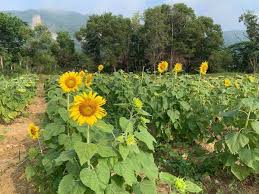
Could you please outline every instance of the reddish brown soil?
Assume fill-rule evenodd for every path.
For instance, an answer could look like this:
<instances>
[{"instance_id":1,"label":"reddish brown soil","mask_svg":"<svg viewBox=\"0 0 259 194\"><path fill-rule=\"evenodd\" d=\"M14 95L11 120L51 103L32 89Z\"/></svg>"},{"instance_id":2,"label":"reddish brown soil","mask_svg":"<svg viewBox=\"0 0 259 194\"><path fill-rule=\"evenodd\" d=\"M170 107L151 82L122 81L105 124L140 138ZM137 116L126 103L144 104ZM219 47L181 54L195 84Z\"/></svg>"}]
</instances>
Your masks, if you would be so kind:
<instances>
[{"instance_id":1,"label":"reddish brown soil","mask_svg":"<svg viewBox=\"0 0 259 194\"><path fill-rule=\"evenodd\" d=\"M31 102L28 106L25 112L22 116L10 124L6 125L4 124L0 124L0 134L4 136L4 139L0 140L0 194L28 194L33 193L33 188L32 190L30 185L26 182L24 172L24 164L26 161L26 150L33 142L28 136L27 129L29 124L32 122L38 123L39 121L40 115L44 113L45 109L45 102L43 96L43 84L39 84L37 91L37 95Z\"/></svg>"}]
</instances>

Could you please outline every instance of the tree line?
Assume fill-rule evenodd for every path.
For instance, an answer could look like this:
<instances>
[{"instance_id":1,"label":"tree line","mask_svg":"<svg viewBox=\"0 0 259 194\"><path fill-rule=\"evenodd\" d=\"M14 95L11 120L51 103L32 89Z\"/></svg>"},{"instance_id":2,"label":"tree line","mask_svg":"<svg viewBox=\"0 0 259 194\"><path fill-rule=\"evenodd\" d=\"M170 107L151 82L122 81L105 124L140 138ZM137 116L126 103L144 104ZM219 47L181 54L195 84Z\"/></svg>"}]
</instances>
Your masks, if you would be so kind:
<instances>
[{"instance_id":1,"label":"tree line","mask_svg":"<svg viewBox=\"0 0 259 194\"><path fill-rule=\"evenodd\" d=\"M239 43L228 47L224 47L224 43L221 26L214 23L213 18L202 16L196 16L193 9L181 3L170 6L165 4L151 8L145 10L143 14L136 13L132 18L125 17L108 13L90 16L85 26L75 33L75 38L81 43L81 51L75 50L75 42L70 36L68 32L59 32L56 39L53 38L51 33L46 26L38 26L33 29L18 18L4 13L0 13L0 69L4 72L24 71L43 72L47 73L52 71L83 69L96 70L97 65L104 64L106 72L111 72L120 69L137 72L143 70L151 72L155 70L157 64L162 60L168 61L170 70L175 63L182 63L186 72L196 72L201 62L205 60L209 62L210 72L231 71L254 72L258 71L259 45L259 20L257 15L250 11L244 13L239 20L245 24L249 41Z\"/></svg>"}]
</instances>

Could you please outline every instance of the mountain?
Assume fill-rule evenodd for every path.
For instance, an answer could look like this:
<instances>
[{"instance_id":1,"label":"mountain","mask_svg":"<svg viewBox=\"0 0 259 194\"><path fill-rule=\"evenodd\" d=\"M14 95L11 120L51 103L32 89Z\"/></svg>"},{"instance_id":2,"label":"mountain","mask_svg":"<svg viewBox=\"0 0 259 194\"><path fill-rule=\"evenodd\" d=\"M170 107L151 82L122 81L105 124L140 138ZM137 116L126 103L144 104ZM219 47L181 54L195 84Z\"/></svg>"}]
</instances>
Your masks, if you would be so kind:
<instances>
[{"instance_id":1,"label":"mountain","mask_svg":"<svg viewBox=\"0 0 259 194\"><path fill-rule=\"evenodd\" d=\"M244 41L246 41L249 39L246 36L246 32L241 30L234 30L232 31L224 31L223 34L224 41L226 46L227 46L237 43Z\"/></svg>"},{"instance_id":2,"label":"mountain","mask_svg":"<svg viewBox=\"0 0 259 194\"><path fill-rule=\"evenodd\" d=\"M88 15L84 15L79 13L70 11L52 10L27 10L25 11L5 11L7 12L18 17L30 25L32 24L32 20L33 16L38 15L42 16L41 17L42 23L46 25L50 30L51 32L68 31L73 36L75 32L79 30L81 26L85 25L87 20L89 16Z\"/></svg>"}]
</instances>

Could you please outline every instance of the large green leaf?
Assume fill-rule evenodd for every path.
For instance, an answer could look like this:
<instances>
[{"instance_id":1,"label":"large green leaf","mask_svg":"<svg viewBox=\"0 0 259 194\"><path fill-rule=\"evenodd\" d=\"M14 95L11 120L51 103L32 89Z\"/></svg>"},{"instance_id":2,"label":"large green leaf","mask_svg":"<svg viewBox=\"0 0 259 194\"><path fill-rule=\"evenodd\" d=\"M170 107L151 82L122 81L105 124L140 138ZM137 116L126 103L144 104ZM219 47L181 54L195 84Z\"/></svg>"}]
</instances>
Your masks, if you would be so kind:
<instances>
[{"instance_id":1,"label":"large green leaf","mask_svg":"<svg viewBox=\"0 0 259 194\"><path fill-rule=\"evenodd\" d=\"M186 182L185 180L186 186L186 191L193 193L198 193L202 191L202 188L196 184L195 184L192 182L187 180Z\"/></svg>"},{"instance_id":2,"label":"large green leaf","mask_svg":"<svg viewBox=\"0 0 259 194\"><path fill-rule=\"evenodd\" d=\"M136 132L133 134L137 137L136 138L145 143L150 150L154 150L154 146L153 143L156 142L156 141L152 135L143 127L138 127L141 129L140 132Z\"/></svg>"},{"instance_id":3,"label":"large green leaf","mask_svg":"<svg viewBox=\"0 0 259 194\"><path fill-rule=\"evenodd\" d=\"M58 194L84 194L86 190L86 188L79 182L75 181L72 175L71 174L67 174L69 175L64 176L61 181L58 188Z\"/></svg>"},{"instance_id":4,"label":"large green leaf","mask_svg":"<svg viewBox=\"0 0 259 194\"><path fill-rule=\"evenodd\" d=\"M177 122L177 121L180 117L180 112L177 110L169 110L168 109L167 114L170 118L170 119L172 122L173 123Z\"/></svg>"},{"instance_id":5,"label":"large green leaf","mask_svg":"<svg viewBox=\"0 0 259 194\"><path fill-rule=\"evenodd\" d=\"M155 182L153 182L149 180L145 180L137 184L133 185L133 189L135 194L157 194Z\"/></svg>"},{"instance_id":6,"label":"large green leaf","mask_svg":"<svg viewBox=\"0 0 259 194\"><path fill-rule=\"evenodd\" d=\"M44 130L43 132L43 136L45 140L50 140L52 137L57 136L62 133L65 132L65 126L61 124L55 123L51 123L46 125Z\"/></svg>"},{"instance_id":7,"label":"large green leaf","mask_svg":"<svg viewBox=\"0 0 259 194\"><path fill-rule=\"evenodd\" d=\"M102 120L100 120L93 126L93 130L97 130L96 129L106 133L112 133L114 129L113 125L107 123Z\"/></svg>"},{"instance_id":8,"label":"large green leaf","mask_svg":"<svg viewBox=\"0 0 259 194\"><path fill-rule=\"evenodd\" d=\"M127 132L132 133L134 129L133 128L133 123L129 120L124 117L122 117L119 119L119 123L123 131Z\"/></svg>"},{"instance_id":9,"label":"large green leaf","mask_svg":"<svg viewBox=\"0 0 259 194\"><path fill-rule=\"evenodd\" d=\"M231 166L231 172L241 181L245 179L251 172L251 171L248 167L235 164Z\"/></svg>"},{"instance_id":10,"label":"large green leaf","mask_svg":"<svg viewBox=\"0 0 259 194\"><path fill-rule=\"evenodd\" d=\"M253 121L251 124L252 127L254 131L258 134L259 134L259 121Z\"/></svg>"},{"instance_id":11,"label":"large green leaf","mask_svg":"<svg viewBox=\"0 0 259 194\"><path fill-rule=\"evenodd\" d=\"M239 150L249 143L249 138L244 134L237 132L236 132L226 135L225 140L227 145L229 149L232 154L236 154Z\"/></svg>"},{"instance_id":12,"label":"large green leaf","mask_svg":"<svg viewBox=\"0 0 259 194\"><path fill-rule=\"evenodd\" d=\"M95 144L89 143L77 142L76 144L75 142L74 148L79 158L81 166L82 165L84 164L93 157L93 155L97 153L98 146Z\"/></svg>"}]
</instances>

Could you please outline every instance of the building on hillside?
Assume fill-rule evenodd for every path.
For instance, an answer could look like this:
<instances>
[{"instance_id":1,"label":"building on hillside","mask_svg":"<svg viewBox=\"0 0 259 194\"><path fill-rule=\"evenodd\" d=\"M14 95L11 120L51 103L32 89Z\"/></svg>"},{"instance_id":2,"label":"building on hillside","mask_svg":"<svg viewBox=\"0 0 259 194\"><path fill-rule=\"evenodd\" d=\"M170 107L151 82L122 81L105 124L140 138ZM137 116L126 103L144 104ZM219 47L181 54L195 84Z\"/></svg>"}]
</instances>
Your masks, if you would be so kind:
<instances>
[{"instance_id":1,"label":"building on hillside","mask_svg":"<svg viewBox=\"0 0 259 194\"><path fill-rule=\"evenodd\" d=\"M33 29L37 26L43 25L43 23L40 15L34 15L32 18L32 29ZM52 39L56 40L57 38L57 33L49 31L51 32L51 35Z\"/></svg>"}]
</instances>

